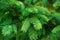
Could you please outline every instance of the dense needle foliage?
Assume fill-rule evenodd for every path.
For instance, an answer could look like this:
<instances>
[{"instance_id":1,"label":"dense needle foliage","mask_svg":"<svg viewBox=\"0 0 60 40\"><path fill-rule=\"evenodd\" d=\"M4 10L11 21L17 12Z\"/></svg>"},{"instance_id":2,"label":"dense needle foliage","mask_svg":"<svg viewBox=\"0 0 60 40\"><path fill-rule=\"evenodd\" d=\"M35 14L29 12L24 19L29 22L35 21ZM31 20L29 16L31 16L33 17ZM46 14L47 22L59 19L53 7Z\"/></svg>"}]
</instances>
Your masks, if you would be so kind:
<instances>
[{"instance_id":1,"label":"dense needle foliage","mask_svg":"<svg viewBox=\"0 0 60 40\"><path fill-rule=\"evenodd\" d=\"M60 40L60 0L0 0L0 40Z\"/></svg>"}]
</instances>

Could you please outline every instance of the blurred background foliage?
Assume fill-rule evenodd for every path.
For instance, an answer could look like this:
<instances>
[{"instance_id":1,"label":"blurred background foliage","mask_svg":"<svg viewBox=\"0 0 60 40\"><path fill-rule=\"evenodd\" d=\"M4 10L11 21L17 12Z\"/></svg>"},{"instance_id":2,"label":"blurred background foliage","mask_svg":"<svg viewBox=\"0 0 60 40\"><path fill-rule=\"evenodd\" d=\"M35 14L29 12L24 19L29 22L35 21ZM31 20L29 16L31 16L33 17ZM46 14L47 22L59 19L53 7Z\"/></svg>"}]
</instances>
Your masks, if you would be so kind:
<instances>
[{"instance_id":1,"label":"blurred background foliage","mask_svg":"<svg viewBox=\"0 0 60 40\"><path fill-rule=\"evenodd\" d=\"M60 40L60 0L0 0L0 40Z\"/></svg>"}]
</instances>

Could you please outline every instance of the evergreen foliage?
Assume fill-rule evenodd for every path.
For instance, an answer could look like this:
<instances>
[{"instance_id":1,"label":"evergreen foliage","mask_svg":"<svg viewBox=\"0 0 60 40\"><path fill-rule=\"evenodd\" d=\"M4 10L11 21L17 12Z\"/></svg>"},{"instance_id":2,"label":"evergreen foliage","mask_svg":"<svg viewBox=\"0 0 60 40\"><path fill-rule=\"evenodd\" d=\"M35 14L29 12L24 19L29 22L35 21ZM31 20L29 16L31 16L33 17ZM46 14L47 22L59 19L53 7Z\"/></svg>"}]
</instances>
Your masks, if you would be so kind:
<instances>
[{"instance_id":1,"label":"evergreen foliage","mask_svg":"<svg viewBox=\"0 0 60 40\"><path fill-rule=\"evenodd\" d=\"M60 40L60 35L59 37L60 33L60 0L0 0L0 40Z\"/></svg>"}]
</instances>

